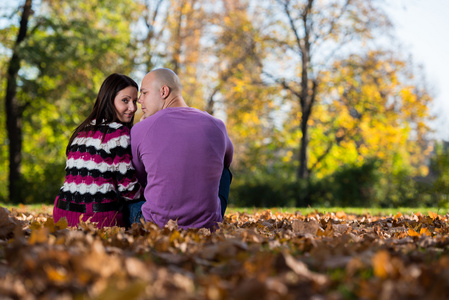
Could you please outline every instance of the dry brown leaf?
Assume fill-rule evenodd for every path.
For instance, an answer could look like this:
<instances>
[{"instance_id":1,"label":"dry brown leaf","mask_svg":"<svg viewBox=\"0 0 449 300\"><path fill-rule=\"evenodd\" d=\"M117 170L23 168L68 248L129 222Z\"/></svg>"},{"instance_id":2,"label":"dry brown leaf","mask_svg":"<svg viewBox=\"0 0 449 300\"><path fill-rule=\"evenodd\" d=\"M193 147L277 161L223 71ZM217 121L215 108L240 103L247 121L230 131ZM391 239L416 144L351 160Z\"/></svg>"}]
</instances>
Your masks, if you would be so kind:
<instances>
[{"instance_id":1,"label":"dry brown leaf","mask_svg":"<svg viewBox=\"0 0 449 300\"><path fill-rule=\"evenodd\" d=\"M44 243L48 241L49 239L49 233L50 231L48 227L43 227L45 228L40 228L33 230L32 229L31 235L29 239L29 244L32 245L39 243Z\"/></svg>"},{"instance_id":2,"label":"dry brown leaf","mask_svg":"<svg viewBox=\"0 0 449 300\"><path fill-rule=\"evenodd\" d=\"M172 220L170 219L165 226L165 228L167 228L171 231L177 230L178 229L178 225L176 220Z\"/></svg>"},{"instance_id":3,"label":"dry brown leaf","mask_svg":"<svg viewBox=\"0 0 449 300\"><path fill-rule=\"evenodd\" d=\"M423 235L430 236L432 235L428 228L421 228L419 235Z\"/></svg>"},{"instance_id":4,"label":"dry brown leaf","mask_svg":"<svg viewBox=\"0 0 449 300\"><path fill-rule=\"evenodd\" d=\"M351 229L349 225L345 224L333 224L332 228L333 228L335 237L336 236L339 236L346 233Z\"/></svg>"},{"instance_id":5,"label":"dry brown leaf","mask_svg":"<svg viewBox=\"0 0 449 300\"><path fill-rule=\"evenodd\" d=\"M269 299L330 299L395 297L399 299L425 299L448 294L449 288L445 277L449 266L447 251L449 244L449 214L441 216L432 213L403 215L399 212L393 216L352 215L341 212L321 214L317 211L308 215L283 213L268 210L260 213L239 213L227 214L217 230L198 229L178 230L175 220L163 229L150 222L134 225L128 230L118 227L98 228L88 220L76 228L67 228L64 218L55 223L49 214L27 212L25 207L18 209L12 209L8 216L14 221L24 222L22 226L16 226L6 240L0 240L0 295L12 299L71 299L75 295L85 299L227 299L259 297Z\"/></svg>"},{"instance_id":6,"label":"dry brown leaf","mask_svg":"<svg viewBox=\"0 0 449 300\"><path fill-rule=\"evenodd\" d=\"M347 219L347 216L345 212L344 211L340 211L336 213L336 217L340 219Z\"/></svg>"},{"instance_id":7,"label":"dry brown leaf","mask_svg":"<svg viewBox=\"0 0 449 300\"><path fill-rule=\"evenodd\" d=\"M255 278L251 278L239 282L237 286L231 295L231 299L241 300L252 299L265 299L267 291L266 287L264 283Z\"/></svg>"},{"instance_id":8,"label":"dry brown leaf","mask_svg":"<svg viewBox=\"0 0 449 300\"><path fill-rule=\"evenodd\" d=\"M384 250L381 250L374 255L372 259L372 263L375 276L376 276L382 279L386 279L392 272L391 258L389 252Z\"/></svg>"},{"instance_id":9,"label":"dry brown leaf","mask_svg":"<svg viewBox=\"0 0 449 300\"><path fill-rule=\"evenodd\" d=\"M110 282L107 286L95 299L100 300L120 300L124 299L129 300L142 299L142 296L148 286L148 283L140 281L136 281L129 284L124 285L124 284Z\"/></svg>"},{"instance_id":10,"label":"dry brown leaf","mask_svg":"<svg viewBox=\"0 0 449 300\"><path fill-rule=\"evenodd\" d=\"M312 272L308 269L307 265L302 262L298 260L295 260L290 254L286 253L284 253L284 257L286 265L292 269L297 275L299 275L316 283L319 285L324 285L328 283L328 279L325 275L319 274Z\"/></svg>"},{"instance_id":11,"label":"dry brown leaf","mask_svg":"<svg viewBox=\"0 0 449 300\"><path fill-rule=\"evenodd\" d=\"M150 281L152 277L150 272L149 269L153 266L144 264L143 262L136 258L132 257L125 259L125 266L127 273L131 276L136 278L140 278L146 281Z\"/></svg>"},{"instance_id":12,"label":"dry brown leaf","mask_svg":"<svg viewBox=\"0 0 449 300\"><path fill-rule=\"evenodd\" d=\"M408 231L409 236L413 236L412 237L416 236L420 236L420 234L413 229L411 228L409 228Z\"/></svg>"},{"instance_id":13,"label":"dry brown leaf","mask_svg":"<svg viewBox=\"0 0 449 300\"><path fill-rule=\"evenodd\" d=\"M3 239L12 236L15 228L16 226L20 226L20 221L15 218L11 216L11 214L8 209L4 208L5 207L0 207L0 239Z\"/></svg>"},{"instance_id":14,"label":"dry brown leaf","mask_svg":"<svg viewBox=\"0 0 449 300\"><path fill-rule=\"evenodd\" d=\"M314 220L307 222L300 220L294 219L296 220L292 220L292 228L295 233L302 235L310 234L316 236L317 232L321 231L321 228L318 222Z\"/></svg>"},{"instance_id":15,"label":"dry brown leaf","mask_svg":"<svg viewBox=\"0 0 449 300\"><path fill-rule=\"evenodd\" d=\"M429 216L430 217L434 220L438 218L438 214L431 211L428 212Z\"/></svg>"}]
</instances>

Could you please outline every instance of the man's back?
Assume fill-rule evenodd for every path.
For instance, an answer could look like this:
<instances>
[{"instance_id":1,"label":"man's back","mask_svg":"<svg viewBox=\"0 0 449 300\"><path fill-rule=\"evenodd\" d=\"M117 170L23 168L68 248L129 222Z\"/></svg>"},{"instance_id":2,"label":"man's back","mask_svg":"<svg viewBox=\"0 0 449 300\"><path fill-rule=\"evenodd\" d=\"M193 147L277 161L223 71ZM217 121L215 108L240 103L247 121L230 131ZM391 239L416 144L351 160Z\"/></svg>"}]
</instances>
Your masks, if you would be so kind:
<instances>
[{"instance_id":1,"label":"man's back","mask_svg":"<svg viewBox=\"0 0 449 300\"><path fill-rule=\"evenodd\" d=\"M219 120L214 118L208 114L193 108L185 107L173 107L162 110L134 126L131 133L131 139L134 165L140 182L145 186L145 203L141 209L146 221L151 221L163 227L169 219L177 220L179 225L184 228L197 227L211 227L222 220L218 195L218 189L223 167L229 167L233 153L233 148L226 131L225 125Z\"/></svg>"}]
</instances>

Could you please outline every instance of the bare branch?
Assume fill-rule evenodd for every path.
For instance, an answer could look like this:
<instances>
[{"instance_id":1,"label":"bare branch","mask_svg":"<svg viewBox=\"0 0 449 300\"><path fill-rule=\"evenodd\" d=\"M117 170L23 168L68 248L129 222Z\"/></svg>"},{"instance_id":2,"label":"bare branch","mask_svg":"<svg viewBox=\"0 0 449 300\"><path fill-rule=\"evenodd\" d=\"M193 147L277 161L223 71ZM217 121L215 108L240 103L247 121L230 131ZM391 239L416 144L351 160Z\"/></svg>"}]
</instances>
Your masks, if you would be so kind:
<instances>
[{"instance_id":1,"label":"bare branch","mask_svg":"<svg viewBox=\"0 0 449 300\"><path fill-rule=\"evenodd\" d=\"M324 36L328 36L331 35L334 30L337 23L341 20L343 16L346 12L351 0L346 0L346 2L342 7L339 15L334 18L332 18L330 24L329 29L324 35ZM318 40L318 35L316 35L314 39L314 41ZM323 36L322 33L321 36Z\"/></svg>"},{"instance_id":2,"label":"bare branch","mask_svg":"<svg viewBox=\"0 0 449 300\"><path fill-rule=\"evenodd\" d=\"M298 47L300 50L300 55L302 55L303 51L303 49L301 43L301 38L299 37L298 30L294 22L287 4L285 4L284 8L285 12L287 15L289 20L290 26L292 30L296 40L296 43Z\"/></svg>"}]
</instances>

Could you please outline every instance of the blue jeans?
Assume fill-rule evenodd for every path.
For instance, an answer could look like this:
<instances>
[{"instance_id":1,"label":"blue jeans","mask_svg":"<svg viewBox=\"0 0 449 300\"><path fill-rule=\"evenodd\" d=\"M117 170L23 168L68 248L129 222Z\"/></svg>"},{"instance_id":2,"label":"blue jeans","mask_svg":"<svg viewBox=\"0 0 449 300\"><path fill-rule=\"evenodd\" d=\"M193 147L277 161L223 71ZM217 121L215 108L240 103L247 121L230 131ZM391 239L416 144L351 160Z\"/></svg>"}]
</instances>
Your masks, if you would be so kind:
<instances>
[{"instance_id":1,"label":"blue jeans","mask_svg":"<svg viewBox=\"0 0 449 300\"><path fill-rule=\"evenodd\" d=\"M222 217L224 216L227 206L229 197L230 189L230 185L232 181L232 174L229 169L230 168L224 168L221 177L219 187L219 195L221 206L221 211Z\"/></svg>"},{"instance_id":2,"label":"blue jeans","mask_svg":"<svg viewBox=\"0 0 449 300\"><path fill-rule=\"evenodd\" d=\"M140 219L144 217L143 216L141 209L142 206L145 202L145 200L139 200L141 199L145 199L142 197L138 200L132 201L126 201L123 211L123 216L125 224L125 225L128 229L133 223L140 223Z\"/></svg>"},{"instance_id":3,"label":"blue jeans","mask_svg":"<svg viewBox=\"0 0 449 300\"><path fill-rule=\"evenodd\" d=\"M140 223L140 219L143 218L141 208L145 200L139 200L135 201L126 201L123 211L123 215L126 227L130 227L134 223ZM232 181L232 174L228 168L224 168L221 177L219 187L219 195L221 207L221 212L223 218L227 207L229 196L230 189L230 185Z\"/></svg>"}]
</instances>

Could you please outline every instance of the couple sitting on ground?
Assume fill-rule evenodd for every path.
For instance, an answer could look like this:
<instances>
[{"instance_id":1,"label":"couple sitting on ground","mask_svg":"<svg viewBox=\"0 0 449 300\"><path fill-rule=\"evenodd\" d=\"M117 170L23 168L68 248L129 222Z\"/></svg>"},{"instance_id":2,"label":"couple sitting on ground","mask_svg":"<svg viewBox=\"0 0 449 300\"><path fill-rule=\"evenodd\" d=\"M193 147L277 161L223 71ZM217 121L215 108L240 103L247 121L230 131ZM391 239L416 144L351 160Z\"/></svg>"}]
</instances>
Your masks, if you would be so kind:
<instances>
[{"instance_id":1,"label":"couple sitting on ground","mask_svg":"<svg viewBox=\"0 0 449 300\"><path fill-rule=\"evenodd\" d=\"M163 68L151 71L143 79L139 98L137 83L126 75L113 74L106 78L101 87L92 111L85 121L74 131L66 149L67 159L65 181L55 201L53 213L55 221L65 216L70 226L76 226L80 220L96 222L99 228L107 226L127 226L142 219L148 222L153 222L162 228L170 220L176 220L180 228L216 228L218 223L222 221L227 204L232 176L229 170L233 154L233 146L228 136L224 123L205 112L189 107L182 97L181 83L177 75L171 70ZM142 105L143 117L132 129L137 100Z\"/></svg>"}]
</instances>

